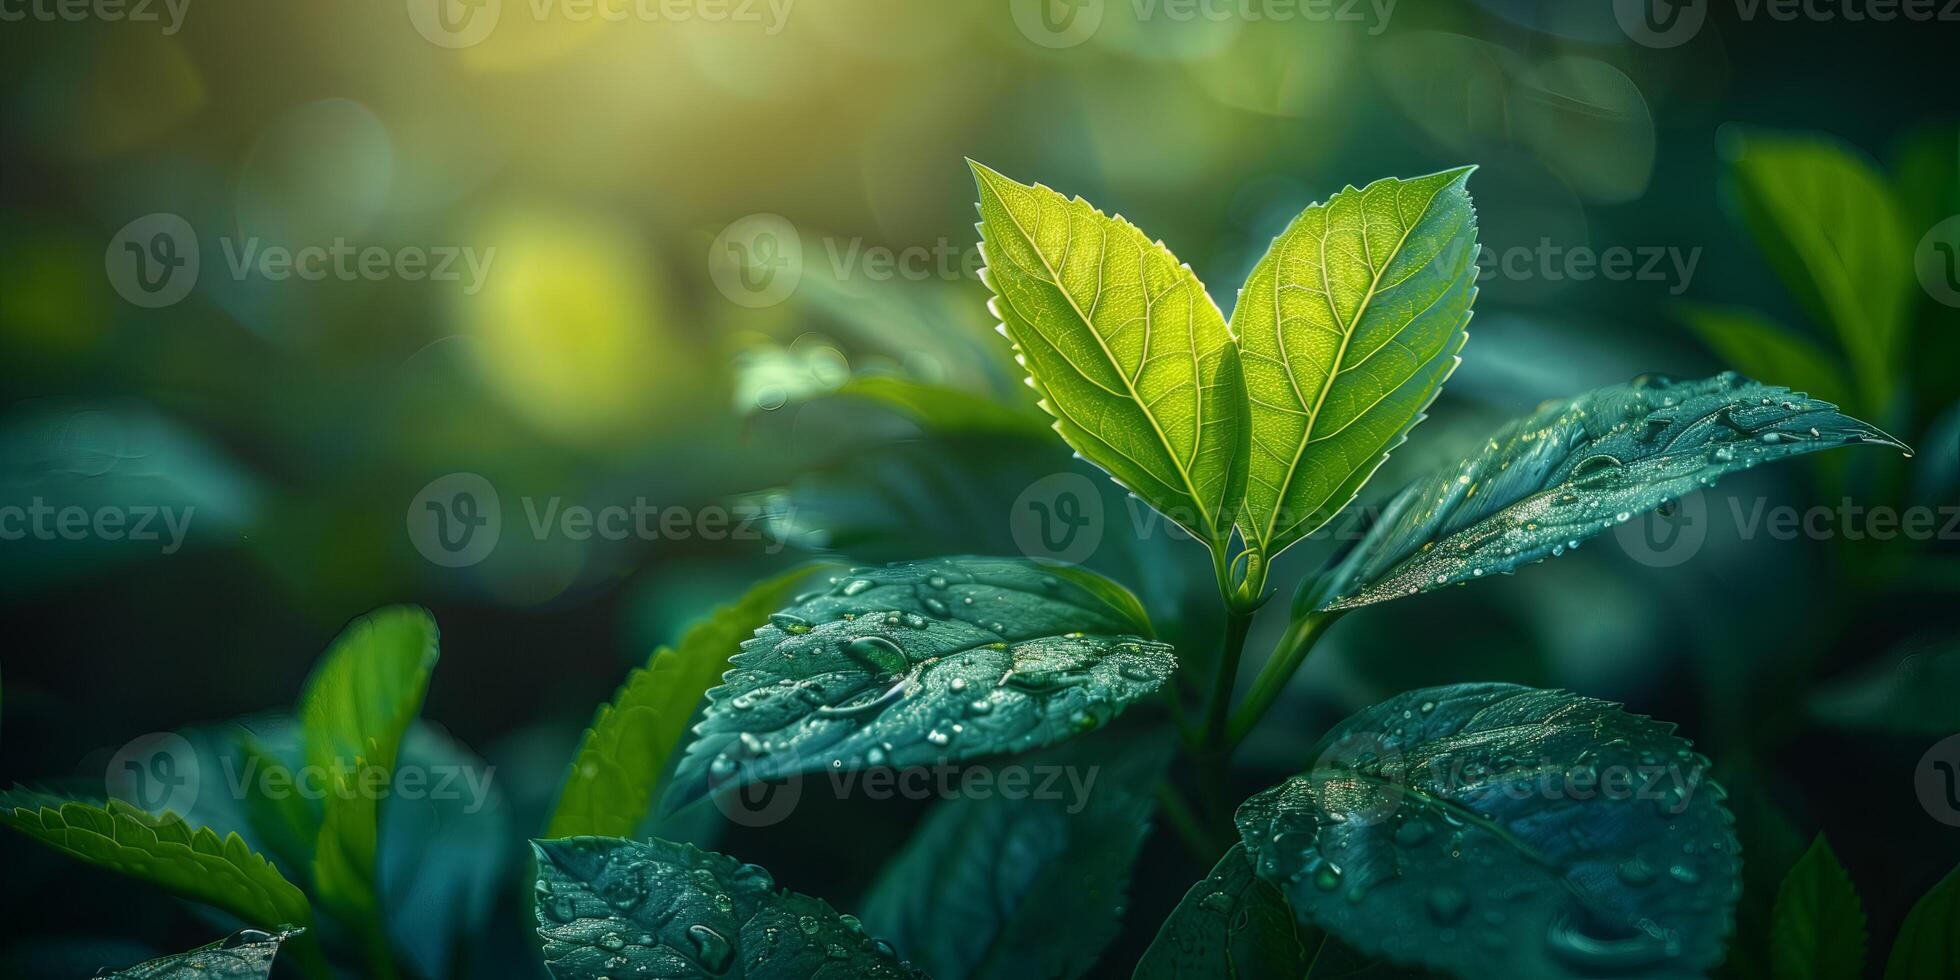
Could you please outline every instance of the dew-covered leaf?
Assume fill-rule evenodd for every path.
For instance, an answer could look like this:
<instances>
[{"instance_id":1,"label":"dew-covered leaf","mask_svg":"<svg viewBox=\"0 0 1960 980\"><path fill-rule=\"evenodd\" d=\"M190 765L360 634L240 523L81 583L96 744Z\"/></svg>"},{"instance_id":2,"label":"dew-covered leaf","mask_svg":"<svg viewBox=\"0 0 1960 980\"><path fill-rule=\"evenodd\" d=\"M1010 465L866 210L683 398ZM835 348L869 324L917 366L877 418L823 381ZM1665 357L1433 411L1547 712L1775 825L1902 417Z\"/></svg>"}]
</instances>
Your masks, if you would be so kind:
<instances>
[{"instance_id":1,"label":"dew-covered leaf","mask_svg":"<svg viewBox=\"0 0 1960 980\"><path fill-rule=\"evenodd\" d=\"M93 865L153 884L183 897L219 908L247 923L267 929L312 922L305 895L288 881L260 854L252 851L235 832L221 837L209 827L192 827L173 813L153 815L115 798L101 804L70 800L19 788L0 794L0 822L48 846Z\"/></svg>"},{"instance_id":2,"label":"dew-covered leaf","mask_svg":"<svg viewBox=\"0 0 1960 980\"><path fill-rule=\"evenodd\" d=\"M1943 980L1960 975L1960 867L1955 867L1913 906L1899 930L1887 962L1884 980Z\"/></svg>"},{"instance_id":3,"label":"dew-covered leaf","mask_svg":"<svg viewBox=\"0 0 1960 980\"><path fill-rule=\"evenodd\" d=\"M1732 820L1702 758L1667 725L1579 695L1503 684L1472 684L1412 691L1363 710L1328 733L1310 770L1250 799L1237 812L1238 829L1258 875L1282 890L1299 918L1364 953L1470 977L1684 976L1718 964L1731 927L1739 870Z\"/></svg>"},{"instance_id":4,"label":"dew-covered leaf","mask_svg":"<svg viewBox=\"0 0 1960 980\"><path fill-rule=\"evenodd\" d=\"M1649 377L1550 404L1496 432L1475 455L1412 484L1393 498L1359 543L1303 588L1297 605L1306 609L1347 609L1486 577L1564 553L1590 537L1714 483L1724 475L1760 464L1844 445L1869 443L1906 448L1894 438L1820 400L1729 374L1684 383Z\"/></svg>"},{"instance_id":5,"label":"dew-covered leaf","mask_svg":"<svg viewBox=\"0 0 1960 980\"><path fill-rule=\"evenodd\" d=\"M600 707L570 766L546 832L550 838L631 835L650 811L658 782L668 768L669 758L686 733L686 727L703 695L719 680L739 646L775 610L786 604L812 569L801 567L756 584L735 603L713 610L706 619L690 628L674 647L659 648L644 668L634 670L611 702Z\"/></svg>"},{"instance_id":6,"label":"dew-covered leaf","mask_svg":"<svg viewBox=\"0 0 1960 980\"><path fill-rule=\"evenodd\" d=\"M1170 757L1168 740L1138 739L1129 732L1112 730L992 766L980 762L959 773L960 796L938 804L873 885L862 908L869 927L937 980L1072 978L1085 974L1118 931L1133 864L1149 830L1154 787Z\"/></svg>"},{"instance_id":7,"label":"dew-covered leaf","mask_svg":"<svg viewBox=\"0 0 1960 980\"><path fill-rule=\"evenodd\" d=\"M1250 431L1239 354L1223 316L1189 267L1120 216L1108 217L1081 198L1069 199L1047 187L1022 185L975 163L987 281L996 296L991 304L1056 429L1067 443L1161 513L1177 522L1219 554L1227 547L1245 484L1245 448Z\"/></svg>"},{"instance_id":8,"label":"dew-covered leaf","mask_svg":"<svg viewBox=\"0 0 1960 980\"><path fill-rule=\"evenodd\" d=\"M1782 883L1773 907L1770 956L1774 975L1781 980L1855 980L1862 975L1865 958L1866 919L1859 896L1849 876L1820 833Z\"/></svg>"},{"instance_id":9,"label":"dew-covered leaf","mask_svg":"<svg viewBox=\"0 0 1960 980\"><path fill-rule=\"evenodd\" d=\"M1243 844L1233 844L1207 877L1191 888L1170 915L1138 965L1134 980L1190 980L1194 978L1296 978L1305 977L1319 946L1320 934L1300 925L1278 889L1256 876Z\"/></svg>"},{"instance_id":10,"label":"dew-covered leaf","mask_svg":"<svg viewBox=\"0 0 1960 980\"><path fill-rule=\"evenodd\" d=\"M332 777L324 802L313 862L314 892L321 906L356 928L373 965L389 956L377 885L380 795L364 787L389 783L404 734L418 715L438 652L438 631L432 616L421 607L397 606L381 609L355 620L335 639L307 682L297 705L308 765Z\"/></svg>"},{"instance_id":11,"label":"dew-covered leaf","mask_svg":"<svg viewBox=\"0 0 1960 980\"><path fill-rule=\"evenodd\" d=\"M583 837L537 842L536 912L546 965L556 980L595 980L602 977L702 977L734 975L754 980L869 980L925 976L898 959L889 944L869 937L855 917L838 914L824 901L778 888L764 869L687 845L655 839L642 842L611 838Z\"/></svg>"},{"instance_id":12,"label":"dew-covered leaf","mask_svg":"<svg viewBox=\"0 0 1960 980\"><path fill-rule=\"evenodd\" d=\"M1175 666L1170 647L1143 638L1150 631L1112 585L1092 590L1081 585L1086 572L1009 559L959 558L855 570L778 613L742 646L721 686L709 692L709 705L667 796L671 806L685 805L712 791L820 770L927 765L1037 748L1097 729L1132 702L1157 690Z\"/></svg>"},{"instance_id":13,"label":"dew-covered leaf","mask_svg":"<svg viewBox=\"0 0 1960 980\"><path fill-rule=\"evenodd\" d=\"M271 933L255 930L243 930L225 939L184 953L158 958L111 973L99 974L106 980L265 980L270 974L274 960L283 942L305 930L293 929Z\"/></svg>"},{"instance_id":14,"label":"dew-covered leaf","mask_svg":"<svg viewBox=\"0 0 1960 980\"><path fill-rule=\"evenodd\" d=\"M1240 291L1231 322L1240 346L1253 431L1241 531L1270 558L1321 526L1344 508L1419 420L1457 363L1476 293L1476 218L1465 184L1472 170L1464 168L1410 180L1382 179L1359 191L1351 187L1302 213L1275 239Z\"/></svg>"}]
</instances>

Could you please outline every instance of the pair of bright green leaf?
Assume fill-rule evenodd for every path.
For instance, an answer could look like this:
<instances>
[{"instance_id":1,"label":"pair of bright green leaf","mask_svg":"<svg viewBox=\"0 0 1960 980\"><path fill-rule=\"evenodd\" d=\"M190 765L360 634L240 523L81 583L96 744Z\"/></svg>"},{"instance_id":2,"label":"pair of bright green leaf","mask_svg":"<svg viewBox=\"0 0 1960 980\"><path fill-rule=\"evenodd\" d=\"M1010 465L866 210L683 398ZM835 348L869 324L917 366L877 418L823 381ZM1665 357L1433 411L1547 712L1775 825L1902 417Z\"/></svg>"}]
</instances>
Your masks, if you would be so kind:
<instances>
[{"instance_id":1,"label":"pair of bright green leaf","mask_svg":"<svg viewBox=\"0 0 1960 980\"><path fill-rule=\"evenodd\" d=\"M1023 185L974 163L992 307L1064 441L1222 556L1234 534L1268 558L1320 527L1343 507L1417 421L1457 363L1475 293L1475 214L1465 189L1468 167L1410 180L1385 179L1308 208L1276 239L1241 291L1229 325L1192 271L1132 224L1044 187Z\"/></svg>"},{"instance_id":2,"label":"pair of bright green leaf","mask_svg":"<svg viewBox=\"0 0 1960 980\"><path fill-rule=\"evenodd\" d=\"M1789 980L1856 980L1863 975L1866 958L1866 919L1856 887L1821 834L1786 877L1778 893L1772 915L1770 959L1775 976ZM1884 972L1885 980L1943 980L1960 974L1960 871L1959 867L1934 886L1909 912L1897 936Z\"/></svg>"}]
</instances>

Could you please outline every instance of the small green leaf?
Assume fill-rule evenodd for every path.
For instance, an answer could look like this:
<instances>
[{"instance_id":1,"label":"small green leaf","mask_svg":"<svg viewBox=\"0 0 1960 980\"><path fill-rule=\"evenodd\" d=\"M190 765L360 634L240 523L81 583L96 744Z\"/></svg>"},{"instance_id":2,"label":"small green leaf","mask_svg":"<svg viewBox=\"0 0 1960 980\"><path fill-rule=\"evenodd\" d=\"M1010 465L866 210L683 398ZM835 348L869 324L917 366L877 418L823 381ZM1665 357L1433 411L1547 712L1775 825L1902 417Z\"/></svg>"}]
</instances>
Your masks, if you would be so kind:
<instances>
[{"instance_id":1,"label":"small green leaf","mask_svg":"<svg viewBox=\"0 0 1960 980\"><path fill-rule=\"evenodd\" d=\"M1820 346L1755 311L1738 307L1719 307L1696 304L1682 307L1682 317L1725 364L1732 365L1748 376L1775 378L1796 390L1837 405L1853 405L1851 385L1843 373L1841 356Z\"/></svg>"},{"instance_id":2,"label":"small green leaf","mask_svg":"<svg viewBox=\"0 0 1960 980\"><path fill-rule=\"evenodd\" d=\"M570 766L546 832L549 837L630 836L649 813L658 785L697 705L728 668L730 658L774 610L784 605L813 570L808 565L756 584L735 603L715 610L685 633L676 646L659 648L644 668L633 670L610 704L601 705Z\"/></svg>"},{"instance_id":3,"label":"small green leaf","mask_svg":"<svg viewBox=\"0 0 1960 980\"><path fill-rule=\"evenodd\" d=\"M1476 290L1476 215L1465 185L1472 167L1409 180L1382 179L1359 191L1351 187L1300 214L1273 243L1240 292L1231 321L1241 349L1253 433L1242 534L1269 558L1322 526L1344 508L1416 423L1458 363Z\"/></svg>"},{"instance_id":4,"label":"small green leaf","mask_svg":"<svg viewBox=\"0 0 1960 980\"><path fill-rule=\"evenodd\" d=\"M438 631L431 614L417 606L386 607L353 621L331 645L303 689L298 708L308 765L331 775L332 783L325 799L313 863L314 891L320 905L361 934L372 971L392 972L391 957L377 894L377 855L381 790L391 779L402 738L418 714L438 652Z\"/></svg>"},{"instance_id":5,"label":"small green leaf","mask_svg":"<svg viewBox=\"0 0 1960 980\"><path fill-rule=\"evenodd\" d=\"M183 953L154 959L104 976L104 980L264 980L269 977L275 957L284 941L304 931L300 928L271 933L255 930L243 930L223 940Z\"/></svg>"},{"instance_id":6,"label":"small green leaf","mask_svg":"<svg viewBox=\"0 0 1960 980\"><path fill-rule=\"evenodd\" d=\"M1042 747L1099 728L1131 703L1159 689L1175 667L1170 647L1142 638L1150 628L1108 589L1090 590L1077 583L1086 572L1057 573L1052 566L1008 559L958 558L856 570L782 611L745 644L717 689L668 793L669 806L685 805L710 792L813 771L927 765Z\"/></svg>"},{"instance_id":7,"label":"small green leaf","mask_svg":"<svg viewBox=\"0 0 1960 980\"><path fill-rule=\"evenodd\" d=\"M1135 972L1133 980L1193 980L1201 978L1302 978L1314 963L1322 938L1317 931L1300 927L1279 890L1256 876L1243 844L1234 844L1205 879L1194 885L1175 908L1144 955Z\"/></svg>"},{"instance_id":8,"label":"small green leaf","mask_svg":"<svg viewBox=\"0 0 1960 980\"><path fill-rule=\"evenodd\" d=\"M1149 830L1154 787L1169 760L1169 740L1140 744L1127 733L1112 731L1009 761L997 769L972 767L959 774L960 797L940 803L877 878L863 905L868 925L937 980L1022 980L1032 977L1066 980L1085 974L1118 931L1133 864Z\"/></svg>"},{"instance_id":9,"label":"small green leaf","mask_svg":"<svg viewBox=\"0 0 1960 980\"><path fill-rule=\"evenodd\" d=\"M1866 945L1866 917L1854 885L1821 833L1781 884L1772 913L1771 957L1774 973L1781 980L1855 980L1862 975Z\"/></svg>"},{"instance_id":10,"label":"small green leaf","mask_svg":"<svg viewBox=\"0 0 1960 980\"><path fill-rule=\"evenodd\" d=\"M1764 463L1844 445L1866 443L1906 448L1891 436L1820 401L1728 374L1689 383L1649 377L1550 404L1496 432L1476 455L1418 481L1393 498L1359 544L1318 577L1304 583L1296 609L1348 609L1487 577L1566 552L1582 541L1715 482L1723 475Z\"/></svg>"},{"instance_id":11,"label":"small green leaf","mask_svg":"<svg viewBox=\"0 0 1960 980\"><path fill-rule=\"evenodd\" d=\"M1238 827L1257 874L1283 891L1298 917L1361 952L1469 977L1680 976L1715 966L1730 930L1739 872L1736 843L1721 789L1705 776L1708 763L1666 725L1591 698L1502 684L1474 684L1410 691L1367 709L1341 723L1322 740L1311 770L1248 800L1237 812Z\"/></svg>"},{"instance_id":12,"label":"small green leaf","mask_svg":"<svg viewBox=\"0 0 1960 980\"><path fill-rule=\"evenodd\" d=\"M157 885L183 897L210 905L262 929L275 929L288 924L307 925L312 921L306 897L234 832L221 838L209 827L192 828L175 814L152 815L117 799L99 805L18 789L0 794L0 821L48 846L96 866Z\"/></svg>"},{"instance_id":13,"label":"small green leaf","mask_svg":"<svg viewBox=\"0 0 1960 980\"><path fill-rule=\"evenodd\" d=\"M1727 142L1731 180L1745 223L1787 287L1818 322L1831 327L1850 356L1864 405L1882 406L1888 403L1892 380L1902 354L1915 288L1912 251L1916 240L1908 233L1894 194L1874 164L1836 140L1812 135L1736 132Z\"/></svg>"},{"instance_id":14,"label":"small green leaf","mask_svg":"<svg viewBox=\"0 0 1960 980\"><path fill-rule=\"evenodd\" d=\"M643 842L606 838L582 837L534 842L538 858L536 912L546 965L556 980L639 976L682 977L737 975L751 980L874 980L878 978L924 978L897 958L888 944L868 937L856 918L838 914L824 901L777 888L764 869L687 845L655 839Z\"/></svg>"},{"instance_id":15,"label":"small green leaf","mask_svg":"<svg viewBox=\"0 0 1960 980\"><path fill-rule=\"evenodd\" d=\"M1885 980L1947 980L1960 975L1960 867L1955 867L1910 909L1894 942L1886 967Z\"/></svg>"},{"instance_id":16,"label":"small green leaf","mask_svg":"<svg viewBox=\"0 0 1960 980\"><path fill-rule=\"evenodd\" d=\"M986 271L982 274L996 296L991 305L1062 439L1144 501L1223 555L1246 484L1245 449L1250 432L1238 350L1223 316L1189 268L1123 218L1106 216L1080 197L1071 200L1047 187L1022 185L974 162Z\"/></svg>"}]
</instances>

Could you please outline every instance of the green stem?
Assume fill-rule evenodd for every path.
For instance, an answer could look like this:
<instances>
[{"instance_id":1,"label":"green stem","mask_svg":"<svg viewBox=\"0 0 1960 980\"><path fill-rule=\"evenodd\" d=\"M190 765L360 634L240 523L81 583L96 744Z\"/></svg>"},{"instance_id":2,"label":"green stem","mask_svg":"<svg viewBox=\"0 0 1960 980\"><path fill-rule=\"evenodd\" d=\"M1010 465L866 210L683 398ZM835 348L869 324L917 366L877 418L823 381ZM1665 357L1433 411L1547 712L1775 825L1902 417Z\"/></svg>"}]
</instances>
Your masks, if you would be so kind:
<instances>
[{"instance_id":1,"label":"green stem","mask_svg":"<svg viewBox=\"0 0 1960 980\"><path fill-rule=\"evenodd\" d=\"M1293 623L1279 646L1268 659L1247 697L1232 718L1222 744L1227 752L1236 747L1257 724L1282 691L1328 628L1345 613L1338 611L1322 611L1308 614Z\"/></svg>"},{"instance_id":2,"label":"green stem","mask_svg":"<svg viewBox=\"0 0 1960 980\"><path fill-rule=\"evenodd\" d=\"M1214 842L1189 806L1173 785L1166 781L1159 781L1155 790L1157 801L1169 824L1193 854L1202 862L1215 861L1217 854Z\"/></svg>"},{"instance_id":3,"label":"green stem","mask_svg":"<svg viewBox=\"0 0 1960 980\"><path fill-rule=\"evenodd\" d=\"M1252 610L1234 606L1228 609L1224 642L1215 671L1212 690L1205 714L1200 751L1200 756L1220 756L1226 748L1227 726L1231 697L1246 639L1254 614Z\"/></svg>"}]
</instances>

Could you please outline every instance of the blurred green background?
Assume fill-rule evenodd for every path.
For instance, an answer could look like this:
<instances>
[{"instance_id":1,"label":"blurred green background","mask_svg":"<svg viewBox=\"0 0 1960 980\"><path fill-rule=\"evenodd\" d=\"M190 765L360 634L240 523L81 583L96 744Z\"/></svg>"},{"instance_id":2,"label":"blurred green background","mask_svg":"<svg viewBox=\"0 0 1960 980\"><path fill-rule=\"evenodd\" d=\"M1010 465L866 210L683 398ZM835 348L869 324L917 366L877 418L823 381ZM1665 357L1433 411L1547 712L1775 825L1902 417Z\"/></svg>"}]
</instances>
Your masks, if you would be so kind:
<instances>
[{"instance_id":1,"label":"blurred green background","mask_svg":"<svg viewBox=\"0 0 1960 980\"><path fill-rule=\"evenodd\" d=\"M128 739L287 707L318 653L347 619L389 601L426 603L446 633L424 717L494 766L509 843L535 833L579 731L631 667L711 605L820 549L872 562L963 551L1016 552L1015 506L1039 479L1081 472L1106 489L1103 541L1086 560L1136 588L1194 663L1216 633L1203 550L1135 527L1122 497L1043 431L971 273L975 235L968 157L1121 212L1193 265L1220 305L1292 214L1348 184L1478 163L1471 185L1490 258L1464 363L1425 423L1363 494L1371 502L1541 401L1653 371L1693 377L1730 367L1836 398L1919 449L1911 462L1860 452L1741 476L1706 494L1706 545L1679 567L1653 567L1607 537L1546 568L1349 617L1315 656L1244 756L1247 793L1300 766L1317 733L1352 710L1416 685L1480 679L1566 687L1680 722L1731 782L1740 819L1776 842L1826 830L1864 892L1880 951L1907 905L1960 855L1960 838L1914 796L1914 764L1960 720L1949 706L1900 725L1903 700L1952 671L1960 527L1922 541L1744 537L1733 505L1960 505L1960 313L1913 269L1960 207L1951 57L1960 24L1769 18L1713 2L1693 35L1637 40L1608 2L1407 0L1384 7L1213 4L1188 19L1168 0L1081 5L875 0L657 7L689 17L578 18L564 0L506 0L451 32L428 3L188 3L180 20L158 0L154 22L30 15L0 23L7 177L0 190L0 505L194 509L180 546L83 534L0 539L5 644L0 779L86 786ZM16 970L186 948L216 935L187 911L5 837L7 958ZM846 909L918 810L821 800L781 826L720 843ZM451 473L480 477L502 504L496 547L468 565L430 559L425 505ZM1147 851L1115 960L1131 960L1199 869L1159 841ZM614 541L530 529L545 507L634 506L685 514L688 528ZM130 281L132 264L166 260L154 214L180 217L198 272L174 303ZM237 258L338 242L385 256L306 280ZM1858 271L1850 307L1813 296L1818 255ZM1778 194L1810 200L1827 237L1808 243L1776 218ZM420 250L458 255L447 276L403 275L393 260ZM1282 595L1337 543L1322 539L1282 561ZM1632 253L1623 274L1570 275L1567 256ZM500 969L526 975L521 918L504 918ZM767 516L722 535L692 523L709 507ZM805 844L846 827L885 844L815 854ZM1881 317L1898 339L1875 355L1865 340ZM1250 649L1267 650L1283 623L1266 621Z\"/></svg>"}]
</instances>

